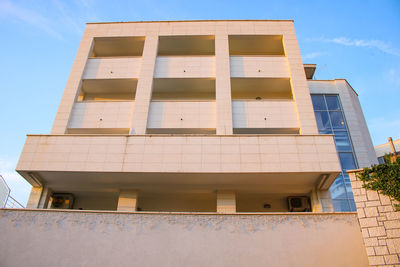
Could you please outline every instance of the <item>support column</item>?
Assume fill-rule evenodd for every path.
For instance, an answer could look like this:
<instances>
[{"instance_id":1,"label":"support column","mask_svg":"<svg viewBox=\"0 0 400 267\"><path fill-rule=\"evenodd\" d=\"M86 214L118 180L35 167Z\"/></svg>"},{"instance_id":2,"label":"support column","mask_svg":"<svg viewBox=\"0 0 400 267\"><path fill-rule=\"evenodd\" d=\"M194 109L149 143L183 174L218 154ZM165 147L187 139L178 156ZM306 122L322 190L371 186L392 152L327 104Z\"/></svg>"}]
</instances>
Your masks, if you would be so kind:
<instances>
[{"instance_id":1,"label":"support column","mask_svg":"<svg viewBox=\"0 0 400 267\"><path fill-rule=\"evenodd\" d=\"M313 189L310 194L311 203L312 207L312 212L322 212L322 207L319 197L318 199L318 194L316 190L317 189Z\"/></svg>"},{"instance_id":2,"label":"support column","mask_svg":"<svg viewBox=\"0 0 400 267\"><path fill-rule=\"evenodd\" d=\"M147 35L145 41L142 57L141 67L137 85L134 107L132 117L131 125L130 134L144 135L146 132L147 123L149 108L151 100L152 93L153 77L157 53L158 47L158 34L153 34L151 35Z\"/></svg>"},{"instance_id":3,"label":"support column","mask_svg":"<svg viewBox=\"0 0 400 267\"><path fill-rule=\"evenodd\" d=\"M318 190L317 192L319 200L320 200L322 212L332 212L334 211L332 201L331 195L329 190Z\"/></svg>"},{"instance_id":4,"label":"support column","mask_svg":"<svg viewBox=\"0 0 400 267\"><path fill-rule=\"evenodd\" d=\"M34 209L38 208L39 209L44 209L48 207L49 200L52 193L52 190L46 186L44 187L32 187L31 191L30 196L27 203L27 208Z\"/></svg>"},{"instance_id":5,"label":"support column","mask_svg":"<svg viewBox=\"0 0 400 267\"><path fill-rule=\"evenodd\" d=\"M32 187L30 195L27 203L26 208L31 209L35 209L39 207L39 203L42 193L43 188L41 187Z\"/></svg>"},{"instance_id":6,"label":"support column","mask_svg":"<svg viewBox=\"0 0 400 267\"><path fill-rule=\"evenodd\" d=\"M217 212L220 213L235 213L236 211L236 195L234 191L217 191Z\"/></svg>"},{"instance_id":7,"label":"support column","mask_svg":"<svg viewBox=\"0 0 400 267\"><path fill-rule=\"evenodd\" d=\"M229 135L233 134L232 113L231 85L230 76L230 61L229 50L228 35L225 29L220 29L215 36L215 45L216 67L216 135Z\"/></svg>"},{"instance_id":8,"label":"support column","mask_svg":"<svg viewBox=\"0 0 400 267\"><path fill-rule=\"evenodd\" d=\"M118 201L118 205L117 210L120 211L136 211L137 209L138 197L139 193L138 190L133 190L135 189L131 190L121 190L119 196Z\"/></svg>"}]
</instances>

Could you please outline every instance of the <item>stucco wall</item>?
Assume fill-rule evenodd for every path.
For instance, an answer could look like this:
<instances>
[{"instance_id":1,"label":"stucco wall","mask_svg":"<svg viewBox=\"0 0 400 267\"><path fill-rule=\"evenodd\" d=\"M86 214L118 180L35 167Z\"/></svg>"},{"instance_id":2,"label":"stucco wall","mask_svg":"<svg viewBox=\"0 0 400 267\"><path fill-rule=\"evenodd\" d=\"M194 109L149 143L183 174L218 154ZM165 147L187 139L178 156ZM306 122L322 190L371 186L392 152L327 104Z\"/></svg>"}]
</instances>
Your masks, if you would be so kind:
<instances>
[{"instance_id":1,"label":"stucco wall","mask_svg":"<svg viewBox=\"0 0 400 267\"><path fill-rule=\"evenodd\" d=\"M247 215L189 214L109 213L79 211L73 212L34 210L0 210L0 235L5 242L0 242L0 255L2 266L187 266L368 266L367 259L362 243L361 235L355 214L253 214Z\"/></svg>"}]
</instances>

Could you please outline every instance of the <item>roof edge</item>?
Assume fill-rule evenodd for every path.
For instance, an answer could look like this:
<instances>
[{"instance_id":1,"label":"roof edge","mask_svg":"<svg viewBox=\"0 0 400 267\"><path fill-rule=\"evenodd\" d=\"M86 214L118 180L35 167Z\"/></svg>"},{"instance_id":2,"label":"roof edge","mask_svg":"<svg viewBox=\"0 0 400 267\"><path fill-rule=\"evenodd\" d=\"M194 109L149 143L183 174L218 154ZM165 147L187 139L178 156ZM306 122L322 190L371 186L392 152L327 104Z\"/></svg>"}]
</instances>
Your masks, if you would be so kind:
<instances>
[{"instance_id":1,"label":"roof edge","mask_svg":"<svg viewBox=\"0 0 400 267\"><path fill-rule=\"evenodd\" d=\"M312 79L307 80L307 82L312 81L316 81L316 82L320 81L325 82L332 82L341 81L345 81L347 84L353 91L357 96L359 96L357 92L355 90L350 84L347 80L348 79L341 78L337 78L339 79L325 80L320 80L316 79L314 80L315 79L311 80Z\"/></svg>"},{"instance_id":2,"label":"roof edge","mask_svg":"<svg viewBox=\"0 0 400 267\"><path fill-rule=\"evenodd\" d=\"M223 21L232 22L246 21L259 22L294 22L294 20L167 20L163 21L131 21L111 22L88 22L85 24L109 24L128 23L161 23L180 22L225 22Z\"/></svg>"}]
</instances>

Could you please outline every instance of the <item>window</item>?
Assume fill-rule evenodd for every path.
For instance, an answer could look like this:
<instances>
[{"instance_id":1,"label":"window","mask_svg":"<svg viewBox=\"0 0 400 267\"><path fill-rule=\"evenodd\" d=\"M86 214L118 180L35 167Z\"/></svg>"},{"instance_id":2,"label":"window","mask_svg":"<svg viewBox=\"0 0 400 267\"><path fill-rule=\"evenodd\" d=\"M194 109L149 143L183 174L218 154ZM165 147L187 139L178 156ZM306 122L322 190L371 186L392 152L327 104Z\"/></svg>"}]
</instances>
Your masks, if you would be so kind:
<instances>
[{"instance_id":1,"label":"window","mask_svg":"<svg viewBox=\"0 0 400 267\"><path fill-rule=\"evenodd\" d=\"M357 163L355 159L351 138L348 131L346 122L339 96L335 95L313 94L311 96L318 129L320 134L333 134L342 169L342 173L338 177L332 185L330 189L331 194L335 211L356 211L350 180L345 171L357 168Z\"/></svg>"}]
</instances>

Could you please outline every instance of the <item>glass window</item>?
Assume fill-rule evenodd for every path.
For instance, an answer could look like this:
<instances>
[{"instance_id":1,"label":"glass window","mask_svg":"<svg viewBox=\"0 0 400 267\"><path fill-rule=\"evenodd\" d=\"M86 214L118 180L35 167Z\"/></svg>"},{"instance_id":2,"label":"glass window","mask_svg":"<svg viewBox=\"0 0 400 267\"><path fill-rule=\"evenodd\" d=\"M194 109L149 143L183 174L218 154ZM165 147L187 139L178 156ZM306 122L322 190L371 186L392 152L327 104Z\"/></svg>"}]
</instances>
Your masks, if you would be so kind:
<instances>
[{"instance_id":1,"label":"glass window","mask_svg":"<svg viewBox=\"0 0 400 267\"><path fill-rule=\"evenodd\" d=\"M324 97L323 95L311 95L313 106L315 111L316 110L327 110L325 102Z\"/></svg>"},{"instance_id":2,"label":"glass window","mask_svg":"<svg viewBox=\"0 0 400 267\"><path fill-rule=\"evenodd\" d=\"M351 199L349 199L350 211L357 211L355 203L353 198Z\"/></svg>"},{"instance_id":3,"label":"glass window","mask_svg":"<svg viewBox=\"0 0 400 267\"><path fill-rule=\"evenodd\" d=\"M343 115L341 111L331 111L329 112L332 125L333 130L338 130L342 129L345 130L346 128L344 119Z\"/></svg>"},{"instance_id":4,"label":"glass window","mask_svg":"<svg viewBox=\"0 0 400 267\"><path fill-rule=\"evenodd\" d=\"M339 199L347 198L345 187L342 176L340 175L331 186L329 190L330 190L331 195L332 199Z\"/></svg>"},{"instance_id":5,"label":"glass window","mask_svg":"<svg viewBox=\"0 0 400 267\"><path fill-rule=\"evenodd\" d=\"M335 131L334 133L334 137L337 150L340 151L352 151L352 149L350 139L347 132L345 131Z\"/></svg>"},{"instance_id":6,"label":"glass window","mask_svg":"<svg viewBox=\"0 0 400 267\"><path fill-rule=\"evenodd\" d=\"M356 167L355 162L353 157L353 153L349 153L341 152L339 153L339 157L342 169L345 173L348 170L356 169Z\"/></svg>"},{"instance_id":7,"label":"glass window","mask_svg":"<svg viewBox=\"0 0 400 267\"><path fill-rule=\"evenodd\" d=\"M334 211L337 212L342 212L351 211L349 204L349 201L346 199L333 199L332 202L334 207Z\"/></svg>"},{"instance_id":8,"label":"glass window","mask_svg":"<svg viewBox=\"0 0 400 267\"><path fill-rule=\"evenodd\" d=\"M341 110L339 103L338 96L334 95L329 95L331 96L325 96L328 109L329 110Z\"/></svg>"},{"instance_id":9,"label":"glass window","mask_svg":"<svg viewBox=\"0 0 400 267\"><path fill-rule=\"evenodd\" d=\"M315 115L317 123L317 128L318 126L319 131L327 131L331 130L331 128L329 120L328 112L324 111L315 111Z\"/></svg>"}]
</instances>

